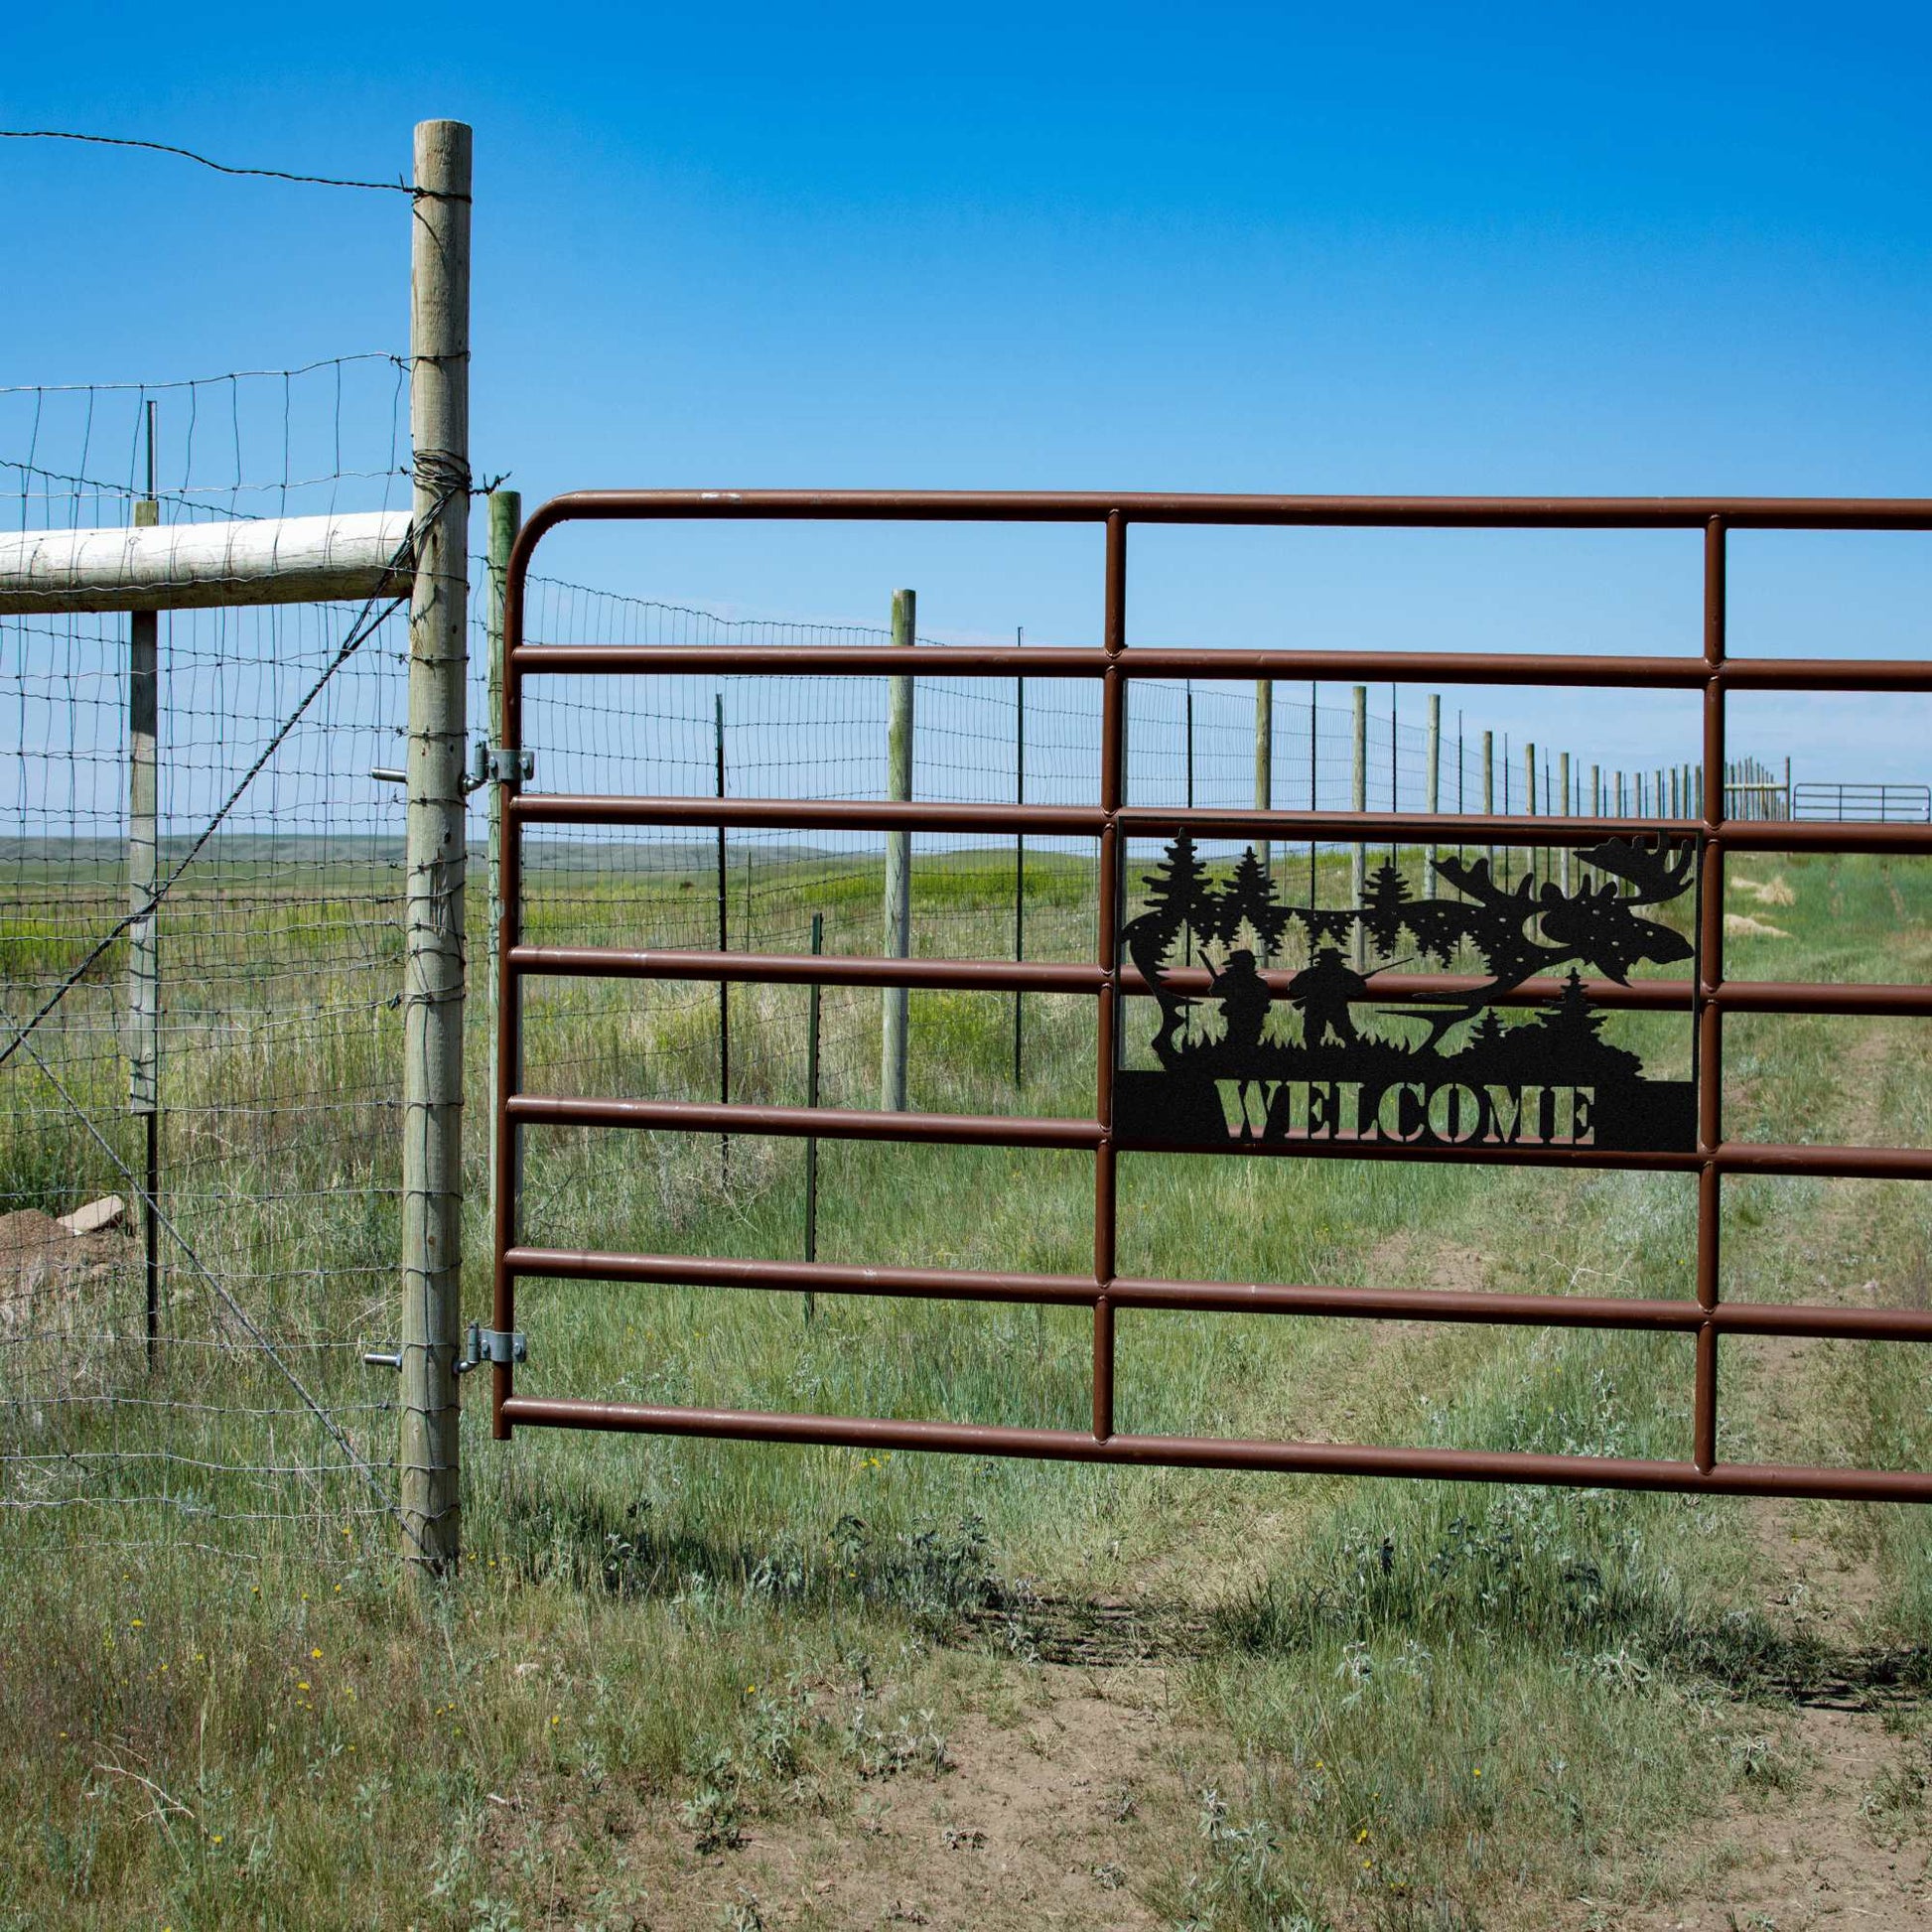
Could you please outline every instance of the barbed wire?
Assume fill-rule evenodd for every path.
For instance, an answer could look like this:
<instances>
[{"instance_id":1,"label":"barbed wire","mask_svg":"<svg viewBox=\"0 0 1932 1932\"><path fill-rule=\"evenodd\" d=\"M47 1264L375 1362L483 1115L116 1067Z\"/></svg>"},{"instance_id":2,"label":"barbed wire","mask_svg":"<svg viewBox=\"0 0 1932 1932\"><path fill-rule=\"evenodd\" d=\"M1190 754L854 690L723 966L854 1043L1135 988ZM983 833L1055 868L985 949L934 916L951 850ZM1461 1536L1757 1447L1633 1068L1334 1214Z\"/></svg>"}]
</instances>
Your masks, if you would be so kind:
<instances>
[{"instance_id":1,"label":"barbed wire","mask_svg":"<svg viewBox=\"0 0 1932 1932\"><path fill-rule=\"evenodd\" d=\"M416 200L440 200L468 203L472 197L418 187L400 179L388 181L329 177L271 168L228 164L181 146L138 138L103 135L78 131L42 129L0 129L0 139L64 141L152 152L179 158L228 176L260 178L295 184L405 194Z\"/></svg>"}]
</instances>

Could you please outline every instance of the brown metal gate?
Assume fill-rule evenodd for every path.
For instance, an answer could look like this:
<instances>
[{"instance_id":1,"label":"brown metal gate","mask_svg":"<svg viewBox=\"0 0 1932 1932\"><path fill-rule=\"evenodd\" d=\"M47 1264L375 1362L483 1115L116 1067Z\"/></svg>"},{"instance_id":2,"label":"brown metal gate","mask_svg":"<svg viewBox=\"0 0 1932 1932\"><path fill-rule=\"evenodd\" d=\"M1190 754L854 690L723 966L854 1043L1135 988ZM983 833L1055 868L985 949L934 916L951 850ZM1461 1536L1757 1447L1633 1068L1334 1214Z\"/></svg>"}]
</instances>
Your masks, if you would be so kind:
<instances>
[{"instance_id":1,"label":"brown metal gate","mask_svg":"<svg viewBox=\"0 0 1932 1932\"><path fill-rule=\"evenodd\" d=\"M549 674L830 675L1098 678L1103 686L1098 806L1073 807L538 794L507 783L502 855L493 1328L513 1329L519 1280L545 1278L1046 1304L1092 1309L1092 1428L1082 1431L686 1408L516 1395L509 1361L492 1366L492 1422L499 1440L521 1425L1218 1468L1393 1475L1867 1500L1932 1500L1932 1474L1717 1461L1717 1352L1722 1334L1932 1341L1932 1311L1723 1303L1719 1295L1720 1190L1725 1174L1932 1178L1932 1150L1728 1142L1722 1124L1723 1027L1727 1013L1932 1018L1932 987L1728 981L1723 971L1724 863L1730 852L1932 853L1932 826L1725 819L1725 700L1731 691L1932 692L1932 660L1729 659L1725 645L1727 530L1932 530L1926 500L1362 498L761 491L611 491L568 494L543 505L522 530L508 572L500 747L521 748L524 681ZM1121 959L1118 937L1125 840L1182 830L1209 837L1555 846L1597 835L1666 833L1697 840L1702 862L1700 944L1692 981L1589 982L1600 1007L1694 1010L1697 1137L1692 1151L1621 1153L1587 1147L1427 1148L1304 1142L1263 1156L1474 1160L1690 1173L1698 1176L1694 1301L1168 1281L1117 1274L1115 1074L1121 1000L1148 988ZM1678 820L1135 808L1124 796L1126 685L1133 678L1379 680L1692 690L1702 694L1705 816ZM1691 1455L1682 1461L1119 1434L1114 1419L1115 1316L1123 1308L1667 1330L1696 1338ZM524 642L525 575L546 532L576 520L884 520L1094 523L1104 530L1104 627L1100 648L712 648L534 645ZM529 946L520 939L521 840L532 824L1070 835L1098 841L1098 953L1091 965ZM1084 1277L570 1251L519 1244L516 1140L526 1124L1082 1150L1094 1157L1093 1269ZM1128 645L1126 542L1131 524L1703 531L1703 651L1693 656L1623 656L1187 649ZM538 975L1081 994L1098 1002L1095 1107L1089 1119L987 1117L627 1099L567 1099L520 1090L521 984ZM1467 989L1466 977L1378 974L1377 991L1419 995ZM1561 989L1551 980L1527 981L1513 998L1546 1003Z\"/></svg>"}]
</instances>

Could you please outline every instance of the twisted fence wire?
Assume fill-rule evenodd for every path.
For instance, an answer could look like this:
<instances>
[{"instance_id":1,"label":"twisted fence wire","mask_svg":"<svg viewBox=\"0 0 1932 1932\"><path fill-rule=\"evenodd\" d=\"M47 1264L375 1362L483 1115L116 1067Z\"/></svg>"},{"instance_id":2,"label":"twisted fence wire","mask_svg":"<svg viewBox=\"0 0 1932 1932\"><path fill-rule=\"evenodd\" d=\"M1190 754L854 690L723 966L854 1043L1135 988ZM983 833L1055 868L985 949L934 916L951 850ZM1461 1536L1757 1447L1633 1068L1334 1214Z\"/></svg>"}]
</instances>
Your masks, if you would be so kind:
<instances>
[{"instance_id":1,"label":"twisted fence wire","mask_svg":"<svg viewBox=\"0 0 1932 1932\"><path fill-rule=\"evenodd\" d=\"M148 1365L142 1185L146 1122L130 1107L128 944L122 936L85 962L128 913L129 619L65 611L0 616L1 994L9 1035L82 964L85 970L0 1073L0 1531L13 1552L52 1554L75 1538L258 1554L271 1547L360 1553L392 1512L395 1392L360 1368L360 1351L394 1331L400 1071L401 795L367 773L399 759L407 643L400 616L332 604L176 611L158 617L158 876L194 857L158 906L160 1228L159 1321ZM21 533L127 526L147 484L146 404L159 402L155 494L165 526L407 507L406 366L373 354L191 382L0 389L0 527ZM109 1195L123 1202L113 1225L76 1235L59 1218ZM262 766L198 852L194 844L258 759Z\"/></svg>"}]
</instances>

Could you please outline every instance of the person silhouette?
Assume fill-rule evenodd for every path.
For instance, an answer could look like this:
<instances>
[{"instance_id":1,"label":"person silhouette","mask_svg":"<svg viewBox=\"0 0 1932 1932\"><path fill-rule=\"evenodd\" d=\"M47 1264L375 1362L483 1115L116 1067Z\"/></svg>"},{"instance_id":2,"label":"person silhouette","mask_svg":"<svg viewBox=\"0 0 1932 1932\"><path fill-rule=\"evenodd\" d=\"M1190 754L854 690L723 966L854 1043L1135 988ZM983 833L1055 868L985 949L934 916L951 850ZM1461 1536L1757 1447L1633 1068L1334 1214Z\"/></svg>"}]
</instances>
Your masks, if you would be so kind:
<instances>
[{"instance_id":1,"label":"person silhouette","mask_svg":"<svg viewBox=\"0 0 1932 1932\"><path fill-rule=\"evenodd\" d=\"M1291 1001L1303 1014L1306 1044L1311 1049L1321 1046L1329 1035L1343 1048L1356 1044L1360 1038L1350 1013L1351 1002L1369 997L1368 981L1347 964L1340 949L1329 943L1317 948L1309 966L1296 975L1287 988Z\"/></svg>"},{"instance_id":2,"label":"person silhouette","mask_svg":"<svg viewBox=\"0 0 1932 1932\"><path fill-rule=\"evenodd\" d=\"M1210 979L1209 996L1219 1001L1224 1022L1224 1051L1237 1062L1256 1052L1272 998L1265 980L1257 970L1254 951L1244 948L1231 952L1222 968Z\"/></svg>"}]
</instances>

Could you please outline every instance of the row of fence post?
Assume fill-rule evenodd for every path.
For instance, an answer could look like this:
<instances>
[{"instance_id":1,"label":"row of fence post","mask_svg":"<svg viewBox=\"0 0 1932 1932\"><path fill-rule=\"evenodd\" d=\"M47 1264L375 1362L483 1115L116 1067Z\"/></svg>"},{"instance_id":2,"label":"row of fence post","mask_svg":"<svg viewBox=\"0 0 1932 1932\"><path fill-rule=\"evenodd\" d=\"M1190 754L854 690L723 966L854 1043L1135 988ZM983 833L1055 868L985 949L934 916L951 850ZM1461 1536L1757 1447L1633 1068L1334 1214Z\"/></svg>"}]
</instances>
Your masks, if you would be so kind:
<instances>
[{"instance_id":1,"label":"row of fence post","mask_svg":"<svg viewBox=\"0 0 1932 1932\"><path fill-rule=\"evenodd\" d=\"M1703 767L1688 762L1638 771L1589 765L1587 816L1667 819L1703 816ZM1533 741L1524 746L1521 808L1526 816L1586 816L1581 770L1569 751L1541 757ZM1725 765L1726 817L1789 817L1790 765L1778 782L1760 761L1747 759ZM909 834L894 833L887 836L884 952L903 958L909 950L910 875ZM899 801L912 797L913 678L893 678L888 725L888 797ZM881 1106L901 1111L906 1104L907 995L899 988L884 994ZM1259 811L1275 808L1275 680L1257 680L1254 689L1254 804ZM1351 689L1351 810L1368 810L1370 755L1368 685ZM1442 813L1444 737L1440 694L1428 695L1423 776L1424 811ZM1553 881L1566 894L1574 885L1574 859L1570 848L1529 847L1522 858L1532 877ZM1186 807L1194 807L1196 763L1194 695L1191 682L1183 687L1183 788ZM1015 798L1027 802L1027 680L1016 679ZM1497 816L1497 733L1484 729L1480 743L1482 814ZM1026 957L1026 844L1016 837L1013 955ZM1309 799L1311 810L1319 803L1319 692L1310 686ZM1016 1089L1025 1081L1025 996L1013 995L1012 1075ZM893 641L912 642L914 593L894 593ZM1349 885L1353 903L1361 904L1367 883L1367 846L1350 846ZM1464 811L1467 751L1459 715L1455 737L1455 812ZM1391 810L1400 807L1400 754L1393 690L1390 717ZM1423 851L1423 896L1434 898L1440 887L1439 847L1430 841ZM1501 746L1502 816L1512 815L1517 806L1505 734ZM1506 884L1513 869L1510 849L1488 849L1490 865ZM1309 876L1310 903L1317 897L1317 856L1311 844ZM1265 873L1273 872L1272 843L1263 840L1256 849ZM1366 933L1356 930L1356 966L1366 966Z\"/></svg>"}]
</instances>

